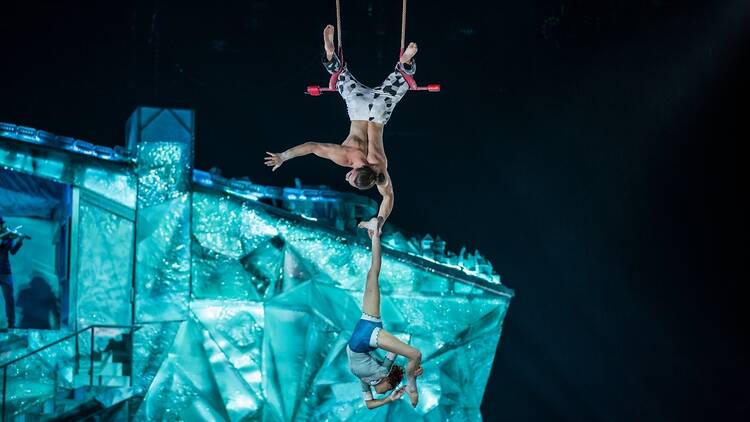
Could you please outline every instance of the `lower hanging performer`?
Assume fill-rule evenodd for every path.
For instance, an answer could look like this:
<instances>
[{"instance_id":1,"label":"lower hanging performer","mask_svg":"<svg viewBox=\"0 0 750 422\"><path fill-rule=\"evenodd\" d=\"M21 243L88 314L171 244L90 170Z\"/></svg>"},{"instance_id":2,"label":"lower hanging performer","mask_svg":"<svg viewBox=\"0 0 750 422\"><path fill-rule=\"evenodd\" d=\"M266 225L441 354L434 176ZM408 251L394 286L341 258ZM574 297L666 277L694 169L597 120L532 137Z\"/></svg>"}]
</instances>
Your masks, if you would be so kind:
<instances>
[{"instance_id":1,"label":"lower hanging performer","mask_svg":"<svg viewBox=\"0 0 750 422\"><path fill-rule=\"evenodd\" d=\"M367 229L371 239L372 258L365 285L361 317L355 326L346 347L351 372L360 380L366 407L373 409L391 403L407 394L412 405L416 407L418 403L417 377L423 374L421 363L422 356L419 350L403 342L383 328L380 309L380 289L379 280L382 257L379 229L382 224L376 217L367 222L360 223L360 227ZM397 355L405 356L409 361L404 368L392 364ZM380 360L370 353L379 348L387 351L384 360ZM372 392L373 388L377 394L383 394L393 390L391 394L380 399L375 399ZM407 379L406 386L398 387L405 374Z\"/></svg>"}]
</instances>

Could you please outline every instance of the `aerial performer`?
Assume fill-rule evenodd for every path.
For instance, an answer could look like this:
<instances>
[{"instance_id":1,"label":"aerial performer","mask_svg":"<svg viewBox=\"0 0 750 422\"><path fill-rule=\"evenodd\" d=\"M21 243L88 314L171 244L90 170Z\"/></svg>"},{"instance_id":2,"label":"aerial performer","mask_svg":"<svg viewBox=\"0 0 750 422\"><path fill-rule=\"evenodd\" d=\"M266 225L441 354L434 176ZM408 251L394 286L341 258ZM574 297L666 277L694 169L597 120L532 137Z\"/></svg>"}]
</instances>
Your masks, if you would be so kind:
<instances>
[{"instance_id":1,"label":"aerial performer","mask_svg":"<svg viewBox=\"0 0 750 422\"><path fill-rule=\"evenodd\" d=\"M379 276L381 265L380 221L380 217L375 217L369 221L360 223L359 227L367 229L371 239L372 250L371 265L367 275L364 293L361 318L357 323L347 344L346 348L351 372L360 380L365 403L369 410L394 402L405 394L409 396L412 406L417 407L419 397L416 378L422 375L421 351L403 342L383 329L380 310L380 299ZM392 364L397 355L405 356L409 361L405 368ZM382 362L370 353L379 348L388 352ZM393 390L387 397L375 400L372 392L373 388L377 394L383 394ZM407 380L406 386L399 387L405 372Z\"/></svg>"},{"instance_id":2,"label":"aerial performer","mask_svg":"<svg viewBox=\"0 0 750 422\"><path fill-rule=\"evenodd\" d=\"M402 20L401 54L393 72L386 77L382 84L374 88L367 87L354 78L343 59L343 50L341 46L340 9L337 0L338 42L338 52L334 45L334 27L328 24L323 31L324 52L323 65L331 75L328 89L315 86L308 87L308 93L315 96L323 92L337 90L344 100L351 121L349 133L341 145L332 143L306 142L280 153L267 152L264 163L275 171L285 162L293 158L313 154L331 161L338 165L351 168L344 178L354 187L363 190L376 186L382 197L377 216L382 224L389 216L393 208L394 200L393 183L388 173L388 163L383 142L383 131L396 105L409 90L425 90L433 92L439 91L439 85L432 84L427 87L418 87L413 78L416 68L414 57L418 51L417 44L412 42L404 49L404 43L406 2L404 1Z\"/></svg>"}]
</instances>

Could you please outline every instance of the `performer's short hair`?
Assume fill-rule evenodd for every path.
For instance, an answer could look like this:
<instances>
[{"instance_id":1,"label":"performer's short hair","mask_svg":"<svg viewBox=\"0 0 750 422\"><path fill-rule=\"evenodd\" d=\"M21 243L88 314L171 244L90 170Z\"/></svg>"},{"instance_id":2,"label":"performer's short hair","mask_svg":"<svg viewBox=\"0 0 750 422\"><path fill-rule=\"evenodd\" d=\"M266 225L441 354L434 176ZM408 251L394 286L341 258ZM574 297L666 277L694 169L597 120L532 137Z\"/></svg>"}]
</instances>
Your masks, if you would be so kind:
<instances>
[{"instance_id":1,"label":"performer's short hair","mask_svg":"<svg viewBox=\"0 0 750 422\"><path fill-rule=\"evenodd\" d=\"M393 365L389 373L386 378L390 385L392 389L397 387L401 382L403 378L404 372L403 367L397 365Z\"/></svg>"},{"instance_id":2,"label":"performer's short hair","mask_svg":"<svg viewBox=\"0 0 750 422\"><path fill-rule=\"evenodd\" d=\"M377 173L372 167L368 166L364 166L356 169L356 176L354 182L355 186L359 189L363 190L371 188L374 184L382 184L386 182L385 174L381 173Z\"/></svg>"}]
</instances>

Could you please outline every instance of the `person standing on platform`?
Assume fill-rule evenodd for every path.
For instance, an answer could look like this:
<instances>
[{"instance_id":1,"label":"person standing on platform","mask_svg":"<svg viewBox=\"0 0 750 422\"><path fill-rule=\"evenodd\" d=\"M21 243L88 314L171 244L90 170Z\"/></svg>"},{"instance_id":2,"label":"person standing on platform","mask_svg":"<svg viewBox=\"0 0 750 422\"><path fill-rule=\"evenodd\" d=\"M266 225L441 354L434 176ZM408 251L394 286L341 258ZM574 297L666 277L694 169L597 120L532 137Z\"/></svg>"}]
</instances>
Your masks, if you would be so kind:
<instances>
[{"instance_id":1,"label":"person standing on platform","mask_svg":"<svg viewBox=\"0 0 750 422\"><path fill-rule=\"evenodd\" d=\"M23 245L24 239L28 237L9 230L3 217L0 215L0 289L2 289L8 328L14 328L15 324L15 304L13 290L13 282L10 262L9 257L10 254L15 255Z\"/></svg>"}]
</instances>

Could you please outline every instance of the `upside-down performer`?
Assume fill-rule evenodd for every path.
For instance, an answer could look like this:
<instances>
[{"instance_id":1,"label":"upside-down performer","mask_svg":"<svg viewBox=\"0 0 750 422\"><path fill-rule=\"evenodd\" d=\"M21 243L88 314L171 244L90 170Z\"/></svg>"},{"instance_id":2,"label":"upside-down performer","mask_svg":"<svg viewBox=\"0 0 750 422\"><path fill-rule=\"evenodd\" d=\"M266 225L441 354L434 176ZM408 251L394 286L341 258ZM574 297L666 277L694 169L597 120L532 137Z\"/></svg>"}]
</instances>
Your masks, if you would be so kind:
<instances>
[{"instance_id":1,"label":"upside-down performer","mask_svg":"<svg viewBox=\"0 0 750 422\"><path fill-rule=\"evenodd\" d=\"M367 229L372 241L372 251L371 266L368 273L364 293L361 319L357 322L347 346L347 353L351 372L360 380L366 407L372 409L388 404L400 398L404 393L408 394L412 405L416 407L418 400L418 391L416 378L424 373L421 364L421 351L403 342L383 329L380 310L380 297L379 276L381 265L381 248L379 227L383 225L378 220L378 216L367 222L360 223L360 227ZM388 351L383 362L374 357L370 353L378 348ZM405 368L392 364L398 354L409 359ZM378 395L393 390L391 394L381 399L374 399L372 392L373 388ZM405 373L407 380L406 386L398 387Z\"/></svg>"},{"instance_id":2,"label":"upside-down performer","mask_svg":"<svg viewBox=\"0 0 750 422\"><path fill-rule=\"evenodd\" d=\"M409 89L408 85L401 71L409 75L414 74L416 67L413 57L417 52L417 45L411 42L401 56L395 71L390 74L379 87L370 88L358 82L334 53L334 27L328 24L323 32L325 55L323 63L329 73L334 74L340 71L336 84L338 91L346 102L349 117L351 121L349 134L341 145L329 143L307 142L289 149L281 153L267 153L265 164L275 170L290 159L309 154L313 154L332 161L339 165L352 168L346 175L346 180L354 187L364 190L376 186L383 198L377 215L382 218L381 223L385 221L392 211L394 199L393 185L387 171L387 160L383 143L383 130L397 104Z\"/></svg>"}]
</instances>

